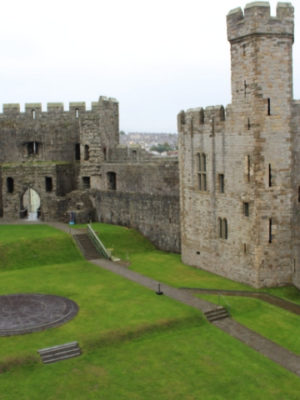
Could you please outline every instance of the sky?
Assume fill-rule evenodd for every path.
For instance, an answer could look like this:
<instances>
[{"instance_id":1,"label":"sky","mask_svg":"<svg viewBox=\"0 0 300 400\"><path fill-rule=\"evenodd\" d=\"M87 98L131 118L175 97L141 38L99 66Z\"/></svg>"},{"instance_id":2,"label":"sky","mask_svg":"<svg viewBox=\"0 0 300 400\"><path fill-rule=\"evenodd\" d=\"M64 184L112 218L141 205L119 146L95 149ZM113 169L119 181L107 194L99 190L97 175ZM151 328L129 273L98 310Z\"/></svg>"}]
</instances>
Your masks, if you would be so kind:
<instances>
[{"instance_id":1,"label":"sky","mask_svg":"<svg viewBox=\"0 0 300 400\"><path fill-rule=\"evenodd\" d=\"M4 103L20 103L23 111L25 103L41 103L45 112L47 102L63 102L66 110L70 101L85 101L89 110L92 101L97 101L100 96L114 97L119 101L120 119L120 130L127 132L176 132L176 116L180 110L195 107L230 103L230 50L226 35L226 15L233 8L245 6L250 1L238 0L83 0L13 0L4 2L1 7L0 42L1 49L0 78L0 110ZM294 78L294 98L300 99L300 28L300 0L292 0L295 11ZM270 0L271 16L276 14L276 0Z\"/></svg>"}]
</instances>

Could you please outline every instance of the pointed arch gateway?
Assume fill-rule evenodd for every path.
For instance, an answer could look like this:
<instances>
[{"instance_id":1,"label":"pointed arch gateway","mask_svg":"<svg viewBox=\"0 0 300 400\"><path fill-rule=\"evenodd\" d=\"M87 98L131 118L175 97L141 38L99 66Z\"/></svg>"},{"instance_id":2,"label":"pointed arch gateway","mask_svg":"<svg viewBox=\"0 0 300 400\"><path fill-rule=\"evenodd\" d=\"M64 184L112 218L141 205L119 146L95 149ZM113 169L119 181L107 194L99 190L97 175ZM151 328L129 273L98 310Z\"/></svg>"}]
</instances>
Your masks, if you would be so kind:
<instances>
[{"instance_id":1,"label":"pointed arch gateway","mask_svg":"<svg viewBox=\"0 0 300 400\"><path fill-rule=\"evenodd\" d=\"M40 207L41 203L39 194L33 189L31 188L27 188L24 193L21 199L21 217L26 218L30 221L34 221L39 219L40 213Z\"/></svg>"}]
</instances>

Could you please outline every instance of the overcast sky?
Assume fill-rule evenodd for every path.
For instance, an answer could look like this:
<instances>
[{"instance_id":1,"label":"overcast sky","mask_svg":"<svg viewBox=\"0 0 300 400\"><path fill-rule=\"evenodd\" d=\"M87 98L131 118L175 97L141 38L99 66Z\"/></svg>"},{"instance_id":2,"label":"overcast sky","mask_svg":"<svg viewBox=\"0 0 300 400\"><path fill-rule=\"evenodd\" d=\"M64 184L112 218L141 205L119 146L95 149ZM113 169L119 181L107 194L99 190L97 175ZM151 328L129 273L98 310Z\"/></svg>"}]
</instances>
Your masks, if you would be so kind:
<instances>
[{"instance_id":1,"label":"overcast sky","mask_svg":"<svg viewBox=\"0 0 300 400\"><path fill-rule=\"evenodd\" d=\"M26 102L41 102L45 111L47 102L65 102L65 109L71 101L85 101L89 109L91 101L97 101L100 95L117 98L120 104L120 129L130 132L176 132L176 115L180 110L195 107L230 103L230 70L229 47L226 37L226 14L235 7L243 7L250 1L238 0L83 0L13 0L3 2L1 9L0 40L1 48L0 103L20 103L23 110ZM300 99L300 29L300 0L294 0L295 14L294 73L294 97ZM275 15L276 1L271 0L271 14Z\"/></svg>"}]
</instances>

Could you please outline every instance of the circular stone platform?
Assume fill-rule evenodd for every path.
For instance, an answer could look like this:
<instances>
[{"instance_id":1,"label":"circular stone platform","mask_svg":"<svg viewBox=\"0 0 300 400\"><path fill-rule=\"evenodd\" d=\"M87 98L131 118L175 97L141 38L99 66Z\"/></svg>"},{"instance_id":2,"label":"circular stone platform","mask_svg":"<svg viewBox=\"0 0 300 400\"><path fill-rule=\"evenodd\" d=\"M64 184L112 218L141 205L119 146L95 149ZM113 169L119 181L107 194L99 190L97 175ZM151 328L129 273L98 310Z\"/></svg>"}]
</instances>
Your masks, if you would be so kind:
<instances>
[{"instance_id":1,"label":"circular stone platform","mask_svg":"<svg viewBox=\"0 0 300 400\"><path fill-rule=\"evenodd\" d=\"M60 325L72 319L78 313L78 306L74 301L60 296L37 294L17 294L13 295L4 295L0 296L0 336L8 336L29 333L42 330Z\"/></svg>"}]
</instances>

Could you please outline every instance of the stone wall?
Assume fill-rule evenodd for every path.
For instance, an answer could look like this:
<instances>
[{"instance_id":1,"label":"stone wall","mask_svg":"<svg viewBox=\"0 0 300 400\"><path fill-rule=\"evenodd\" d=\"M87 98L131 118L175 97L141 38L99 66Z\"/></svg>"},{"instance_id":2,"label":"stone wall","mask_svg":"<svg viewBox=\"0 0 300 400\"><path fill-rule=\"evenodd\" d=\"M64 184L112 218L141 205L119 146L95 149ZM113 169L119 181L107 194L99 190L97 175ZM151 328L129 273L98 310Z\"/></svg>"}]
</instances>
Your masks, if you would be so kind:
<instances>
[{"instance_id":1,"label":"stone wall","mask_svg":"<svg viewBox=\"0 0 300 400\"><path fill-rule=\"evenodd\" d=\"M73 164L64 164L59 165L50 162L42 164L28 164L4 165L1 169L2 179L2 183L0 192L4 194L2 204L3 215L7 218L12 219L16 219L22 217L23 203L23 195L29 187L38 193L41 203L41 218L44 220L64 219L66 209L60 204L67 189L70 191L74 189L74 177L76 173ZM47 187L46 182L46 178L51 179L51 185Z\"/></svg>"},{"instance_id":2,"label":"stone wall","mask_svg":"<svg viewBox=\"0 0 300 400\"><path fill-rule=\"evenodd\" d=\"M293 8L289 4L279 3L276 17L270 17L269 3L248 3L243 13L241 9L235 9L227 15L228 38L231 45L231 72L232 104L224 110L221 106L194 109L179 113L178 121L180 156L182 260L232 279L247 283L257 287L283 285L291 282L294 274L294 234L293 223L295 191L292 176L295 170L293 159L292 101L292 55L293 33Z\"/></svg>"},{"instance_id":3,"label":"stone wall","mask_svg":"<svg viewBox=\"0 0 300 400\"><path fill-rule=\"evenodd\" d=\"M113 99L101 97L98 102L93 102L91 110L87 111L84 103L69 103L69 111L64 111L63 103L48 103L47 111L43 112L40 104L26 104L24 113L20 112L20 104L3 104L3 112L0 116L0 163L35 161L62 161L66 162L83 161L87 164L103 162L106 148L114 147L119 142L118 111L118 103ZM89 147L89 158L85 160L84 153L85 144Z\"/></svg>"},{"instance_id":4,"label":"stone wall","mask_svg":"<svg viewBox=\"0 0 300 400\"><path fill-rule=\"evenodd\" d=\"M120 163L112 162L103 164L101 170L102 174L101 179L101 188L105 190L109 189L108 180L108 174L112 172L115 174L116 180L116 190L123 192L169 195L179 196L178 159L165 159L165 160L134 162Z\"/></svg>"},{"instance_id":5,"label":"stone wall","mask_svg":"<svg viewBox=\"0 0 300 400\"><path fill-rule=\"evenodd\" d=\"M292 128L294 133L293 138L293 150L294 148L293 156L294 164L293 177L292 175L294 190L293 201L294 205L292 221L293 221L293 236L294 250L293 271L294 269L293 283L300 289L300 173L299 175L300 167L300 100L293 102L293 113Z\"/></svg>"},{"instance_id":6,"label":"stone wall","mask_svg":"<svg viewBox=\"0 0 300 400\"><path fill-rule=\"evenodd\" d=\"M126 226L134 228L138 230L160 249L167 251L176 252L180 252L180 247L179 200L178 196L164 195L152 195L145 193L130 193L107 191L98 191L95 198L97 216L97 220L102 222Z\"/></svg>"},{"instance_id":7,"label":"stone wall","mask_svg":"<svg viewBox=\"0 0 300 400\"><path fill-rule=\"evenodd\" d=\"M100 191L96 191L95 198L95 204L97 219L103 222L123 225L136 228L162 250L180 252L179 189L178 164L178 160L166 160L164 161L136 163L138 162L126 163L107 163L102 165L102 186L104 189ZM116 184L115 189L109 189L108 173L114 173L116 178Z\"/></svg>"}]
</instances>

